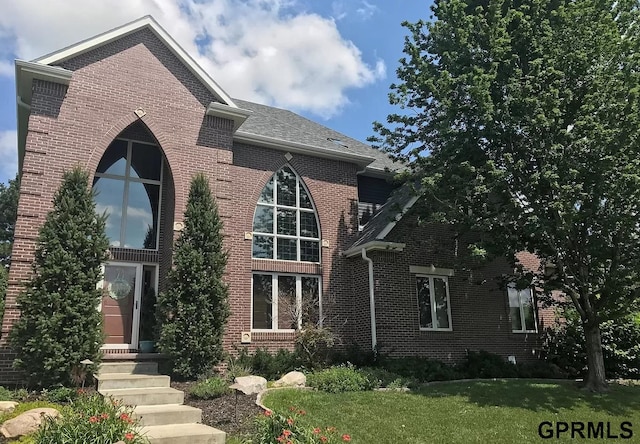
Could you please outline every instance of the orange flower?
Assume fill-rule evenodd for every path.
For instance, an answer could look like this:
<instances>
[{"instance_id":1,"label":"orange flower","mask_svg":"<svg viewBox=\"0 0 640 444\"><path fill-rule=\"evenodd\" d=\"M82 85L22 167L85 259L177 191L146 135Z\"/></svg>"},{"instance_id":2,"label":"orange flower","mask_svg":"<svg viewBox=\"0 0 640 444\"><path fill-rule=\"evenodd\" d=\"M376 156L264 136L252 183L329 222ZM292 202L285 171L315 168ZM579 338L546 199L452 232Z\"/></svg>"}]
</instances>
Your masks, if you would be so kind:
<instances>
[{"instance_id":1,"label":"orange flower","mask_svg":"<svg viewBox=\"0 0 640 444\"><path fill-rule=\"evenodd\" d=\"M130 432L129 432L125 434L125 439L129 441L133 440L135 437L134 433Z\"/></svg>"},{"instance_id":2,"label":"orange flower","mask_svg":"<svg viewBox=\"0 0 640 444\"><path fill-rule=\"evenodd\" d=\"M120 415L120 419L124 421L128 421L129 419L129 415L127 413L123 413Z\"/></svg>"},{"instance_id":3,"label":"orange flower","mask_svg":"<svg viewBox=\"0 0 640 444\"><path fill-rule=\"evenodd\" d=\"M348 442L352 440L351 439L350 435L346 434L344 434L342 435L342 439L344 442Z\"/></svg>"},{"instance_id":4,"label":"orange flower","mask_svg":"<svg viewBox=\"0 0 640 444\"><path fill-rule=\"evenodd\" d=\"M298 413L299 414L303 416L306 415L306 411L302 410L299 410Z\"/></svg>"},{"instance_id":5,"label":"orange flower","mask_svg":"<svg viewBox=\"0 0 640 444\"><path fill-rule=\"evenodd\" d=\"M321 429L319 428L314 428L313 431L314 434L319 434L321 431Z\"/></svg>"},{"instance_id":6,"label":"orange flower","mask_svg":"<svg viewBox=\"0 0 640 444\"><path fill-rule=\"evenodd\" d=\"M282 432L282 435L286 438L287 438L293 433L290 430L286 429Z\"/></svg>"},{"instance_id":7,"label":"orange flower","mask_svg":"<svg viewBox=\"0 0 640 444\"><path fill-rule=\"evenodd\" d=\"M292 418L288 418L287 421L288 424L291 425L295 422L294 421Z\"/></svg>"},{"instance_id":8,"label":"orange flower","mask_svg":"<svg viewBox=\"0 0 640 444\"><path fill-rule=\"evenodd\" d=\"M99 422L99 418L95 416L91 416L89 419L89 422L94 423L95 423Z\"/></svg>"},{"instance_id":9,"label":"orange flower","mask_svg":"<svg viewBox=\"0 0 640 444\"><path fill-rule=\"evenodd\" d=\"M328 439L327 437L323 435L323 436L320 437L320 440L324 443L325 443L329 440Z\"/></svg>"},{"instance_id":10,"label":"orange flower","mask_svg":"<svg viewBox=\"0 0 640 444\"><path fill-rule=\"evenodd\" d=\"M270 410L265 410L264 415L265 416L269 417L270 415L271 417L272 413Z\"/></svg>"},{"instance_id":11,"label":"orange flower","mask_svg":"<svg viewBox=\"0 0 640 444\"><path fill-rule=\"evenodd\" d=\"M109 417L110 416L106 413L103 413L100 415L101 419L108 419Z\"/></svg>"}]
</instances>

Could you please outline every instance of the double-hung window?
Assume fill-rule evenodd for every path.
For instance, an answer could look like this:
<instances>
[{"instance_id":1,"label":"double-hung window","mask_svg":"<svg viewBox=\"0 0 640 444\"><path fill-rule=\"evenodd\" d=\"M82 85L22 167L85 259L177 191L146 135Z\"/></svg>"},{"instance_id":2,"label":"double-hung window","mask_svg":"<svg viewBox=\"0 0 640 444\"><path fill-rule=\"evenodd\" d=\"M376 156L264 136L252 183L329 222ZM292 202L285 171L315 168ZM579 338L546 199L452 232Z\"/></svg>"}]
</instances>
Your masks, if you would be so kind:
<instances>
[{"instance_id":1,"label":"double-hung window","mask_svg":"<svg viewBox=\"0 0 640 444\"><path fill-rule=\"evenodd\" d=\"M448 278L445 276L436 276L418 275L416 278L416 285L419 315L419 324L420 330L435 330L448 331L452 330Z\"/></svg>"},{"instance_id":2,"label":"double-hung window","mask_svg":"<svg viewBox=\"0 0 640 444\"><path fill-rule=\"evenodd\" d=\"M280 274L255 272L252 278L252 330L268 330L291 331L299 329L309 322L318 326L321 322L320 278L315 276Z\"/></svg>"},{"instance_id":3,"label":"double-hung window","mask_svg":"<svg viewBox=\"0 0 640 444\"><path fill-rule=\"evenodd\" d=\"M508 295L511 321L512 325L512 331L520 333L534 333L537 331L536 324L534 300L531 288L527 288L519 290L513 285L508 286Z\"/></svg>"}]
</instances>

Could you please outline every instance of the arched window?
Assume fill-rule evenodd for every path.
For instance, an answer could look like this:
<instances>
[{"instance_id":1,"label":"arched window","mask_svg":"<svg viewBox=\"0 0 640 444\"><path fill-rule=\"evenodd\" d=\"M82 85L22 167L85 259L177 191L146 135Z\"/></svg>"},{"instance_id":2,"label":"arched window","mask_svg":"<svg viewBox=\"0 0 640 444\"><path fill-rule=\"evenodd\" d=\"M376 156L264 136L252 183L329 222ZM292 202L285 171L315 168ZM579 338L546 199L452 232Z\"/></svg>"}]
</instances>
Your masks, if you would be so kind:
<instances>
[{"instance_id":1,"label":"arched window","mask_svg":"<svg viewBox=\"0 0 640 444\"><path fill-rule=\"evenodd\" d=\"M104 154L96 170L93 187L96 192L96 208L98 213L106 212L108 216L106 230L112 247L157 250L159 210L162 174L162 156L158 147L152 144L127 140L115 139Z\"/></svg>"},{"instance_id":2,"label":"arched window","mask_svg":"<svg viewBox=\"0 0 640 444\"><path fill-rule=\"evenodd\" d=\"M273 175L262 191L257 204L253 221L253 243L252 254L253 258L309 262L320 262L320 236L317 216L310 196L303 183L291 167L285 166Z\"/></svg>"}]
</instances>

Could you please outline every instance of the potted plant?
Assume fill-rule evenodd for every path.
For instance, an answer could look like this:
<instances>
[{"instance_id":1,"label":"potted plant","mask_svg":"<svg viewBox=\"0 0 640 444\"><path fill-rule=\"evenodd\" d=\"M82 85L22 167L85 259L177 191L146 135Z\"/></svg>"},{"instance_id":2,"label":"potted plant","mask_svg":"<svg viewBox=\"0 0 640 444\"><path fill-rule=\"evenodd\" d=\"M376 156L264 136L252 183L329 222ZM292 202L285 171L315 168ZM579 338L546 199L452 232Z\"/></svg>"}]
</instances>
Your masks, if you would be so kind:
<instances>
[{"instance_id":1,"label":"potted plant","mask_svg":"<svg viewBox=\"0 0 640 444\"><path fill-rule=\"evenodd\" d=\"M143 295L142 300L140 319L140 331L139 350L143 353L149 353L153 352L155 347L156 331L156 295L155 291L151 286Z\"/></svg>"}]
</instances>

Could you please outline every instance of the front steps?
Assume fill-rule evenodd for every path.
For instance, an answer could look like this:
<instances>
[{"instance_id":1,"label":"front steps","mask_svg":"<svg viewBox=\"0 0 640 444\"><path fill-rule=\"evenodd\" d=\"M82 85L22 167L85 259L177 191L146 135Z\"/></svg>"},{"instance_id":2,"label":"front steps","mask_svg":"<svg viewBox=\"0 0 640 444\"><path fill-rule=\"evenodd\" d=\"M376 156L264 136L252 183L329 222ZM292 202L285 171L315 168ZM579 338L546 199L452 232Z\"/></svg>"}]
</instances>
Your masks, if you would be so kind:
<instances>
[{"instance_id":1,"label":"front steps","mask_svg":"<svg viewBox=\"0 0 640 444\"><path fill-rule=\"evenodd\" d=\"M141 431L149 440L151 444L224 444L226 435L223 431L201 424L202 414L200 409L182 405L184 401L184 392L170 388L170 377L158 374L157 362L129 362L108 362L101 364L100 371L94 376L98 382L98 392L107 397L111 397L127 405L135 406L133 416L140 421Z\"/></svg>"}]
</instances>

